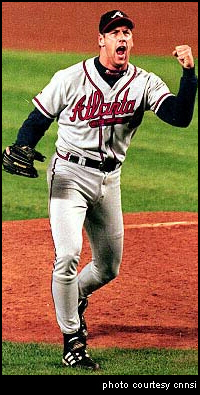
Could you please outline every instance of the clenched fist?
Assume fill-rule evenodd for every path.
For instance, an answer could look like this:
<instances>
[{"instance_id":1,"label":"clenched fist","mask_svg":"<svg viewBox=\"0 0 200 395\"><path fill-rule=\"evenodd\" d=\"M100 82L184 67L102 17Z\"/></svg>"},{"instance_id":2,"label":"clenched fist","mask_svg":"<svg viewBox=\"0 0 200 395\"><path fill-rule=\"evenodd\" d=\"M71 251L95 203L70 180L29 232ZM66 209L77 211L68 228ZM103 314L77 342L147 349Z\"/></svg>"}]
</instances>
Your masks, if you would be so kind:
<instances>
[{"instance_id":1,"label":"clenched fist","mask_svg":"<svg viewBox=\"0 0 200 395\"><path fill-rule=\"evenodd\" d=\"M191 48L187 45L178 45L180 46L176 46L175 49L172 54L174 55L172 56L176 56L181 66L185 68L189 69L194 67L194 59L193 57Z\"/></svg>"}]
</instances>

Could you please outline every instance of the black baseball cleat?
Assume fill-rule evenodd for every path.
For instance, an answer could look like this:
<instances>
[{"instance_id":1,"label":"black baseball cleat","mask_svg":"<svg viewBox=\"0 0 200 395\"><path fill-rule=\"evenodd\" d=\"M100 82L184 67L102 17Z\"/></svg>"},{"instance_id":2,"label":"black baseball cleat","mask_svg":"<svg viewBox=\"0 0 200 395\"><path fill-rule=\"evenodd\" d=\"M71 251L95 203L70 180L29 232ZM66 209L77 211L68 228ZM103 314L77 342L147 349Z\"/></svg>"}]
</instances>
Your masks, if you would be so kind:
<instances>
[{"instance_id":1,"label":"black baseball cleat","mask_svg":"<svg viewBox=\"0 0 200 395\"><path fill-rule=\"evenodd\" d=\"M85 318L84 317L84 313L88 305L88 299L86 298L79 300L78 308L78 312L80 321L80 332L83 336L87 337L88 336L88 332Z\"/></svg>"},{"instance_id":2,"label":"black baseball cleat","mask_svg":"<svg viewBox=\"0 0 200 395\"><path fill-rule=\"evenodd\" d=\"M93 370L98 370L99 368L99 364L95 363L90 357L86 349L86 343L85 338L84 338L80 335L77 333L66 342L65 340L65 347L63 356L62 361L63 365L66 366L74 368L79 368Z\"/></svg>"}]
</instances>

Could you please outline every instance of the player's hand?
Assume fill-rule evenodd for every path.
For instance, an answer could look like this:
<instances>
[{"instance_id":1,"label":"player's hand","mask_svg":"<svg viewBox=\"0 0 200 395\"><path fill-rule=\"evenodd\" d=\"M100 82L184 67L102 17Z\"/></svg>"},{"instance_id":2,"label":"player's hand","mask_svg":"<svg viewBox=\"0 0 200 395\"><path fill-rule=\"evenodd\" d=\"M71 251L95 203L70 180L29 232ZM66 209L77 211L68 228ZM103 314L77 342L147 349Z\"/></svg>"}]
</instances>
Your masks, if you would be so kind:
<instances>
[{"instance_id":1,"label":"player's hand","mask_svg":"<svg viewBox=\"0 0 200 395\"><path fill-rule=\"evenodd\" d=\"M189 69L194 67L194 59L193 57L191 48L187 45L178 45L180 46L176 46L175 49L172 54L173 54L173 56L177 57L178 60L180 64L183 68L185 68Z\"/></svg>"}]
</instances>

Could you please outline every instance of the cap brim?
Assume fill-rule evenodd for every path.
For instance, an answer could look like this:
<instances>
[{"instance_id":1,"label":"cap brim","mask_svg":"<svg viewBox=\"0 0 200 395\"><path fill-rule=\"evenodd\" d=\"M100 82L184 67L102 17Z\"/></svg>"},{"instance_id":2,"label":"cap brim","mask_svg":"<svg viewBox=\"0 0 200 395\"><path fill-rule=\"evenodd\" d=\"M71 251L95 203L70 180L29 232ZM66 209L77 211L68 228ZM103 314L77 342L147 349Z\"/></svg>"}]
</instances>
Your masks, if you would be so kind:
<instances>
[{"instance_id":1,"label":"cap brim","mask_svg":"<svg viewBox=\"0 0 200 395\"><path fill-rule=\"evenodd\" d=\"M125 25L132 30L134 28L134 24L133 22L130 18L124 17L118 17L120 18L115 18L114 20L109 22L102 30L101 33L106 33L110 31L116 27Z\"/></svg>"}]
</instances>

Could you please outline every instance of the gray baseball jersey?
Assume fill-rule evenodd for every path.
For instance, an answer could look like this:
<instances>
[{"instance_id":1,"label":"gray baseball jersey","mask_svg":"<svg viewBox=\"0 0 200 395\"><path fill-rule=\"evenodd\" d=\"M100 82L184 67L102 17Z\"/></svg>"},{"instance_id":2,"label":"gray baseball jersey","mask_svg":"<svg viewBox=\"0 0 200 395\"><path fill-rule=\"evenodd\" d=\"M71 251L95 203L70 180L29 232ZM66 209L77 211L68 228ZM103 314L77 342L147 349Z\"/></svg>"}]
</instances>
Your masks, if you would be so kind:
<instances>
[{"instance_id":1,"label":"gray baseball jersey","mask_svg":"<svg viewBox=\"0 0 200 395\"><path fill-rule=\"evenodd\" d=\"M53 119L58 117L58 138L56 144L58 150L64 152L69 151L74 154L79 154L95 159L101 159L106 156L112 157L116 156L119 161L123 162L131 139L135 133L138 125L134 127L134 114L137 114L137 110L142 103L142 110L151 110L156 113L160 105L167 96L172 95L164 82L157 76L129 63L128 70L126 74L120 79L116 83L112 88L105 82L99 74L94 64L94 57L84 62L81 62L66 69L56 73L50 82L33 100L34 105L47 117Z\"/></svg>"}]
</instances>

